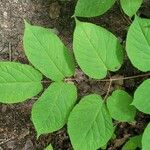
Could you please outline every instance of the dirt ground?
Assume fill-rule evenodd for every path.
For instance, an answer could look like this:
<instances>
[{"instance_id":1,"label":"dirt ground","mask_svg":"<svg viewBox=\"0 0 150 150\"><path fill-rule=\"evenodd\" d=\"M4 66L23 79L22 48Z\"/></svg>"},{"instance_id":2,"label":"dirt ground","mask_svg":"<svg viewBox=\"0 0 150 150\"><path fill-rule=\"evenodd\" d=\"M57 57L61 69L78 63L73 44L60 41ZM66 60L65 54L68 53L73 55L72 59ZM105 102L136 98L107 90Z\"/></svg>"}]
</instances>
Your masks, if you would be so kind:
<instances>
[{"instance_id":1,"label":"dirt ground","mask_svg":"<svg viewBox=\"0 0 150 150\"><path fill-rule=\"evenodd\" d=\"M58 0L0 0L0 61L15 61L25 63L29 63L25 56L23 49L22 39L23 35L24 27L23 19L25 19L32 24L54 29L55 31L69 49L72 50L72 35L75 24L74 19L70 17L73 15L76 0L56 1ZM10 105L0 104L0 150L42 150L51 142L55 150L72 150L69 138L66 131L66 127L52 134L43 135L37 140L35 131L32 123L30 119L32 105L36 101L36 97L21 104ZM81 19L84 20L89 21L102 26L106 28L116 35L123 44L126 37L127 30L130 23L129 18L123 14L119 7L117 1L113 8L103 15L102 16L90 19ZM135 123L131 124L115 122L117 126L116 131L116 139L110 141L108 145L107 150L115 150L120 149L123 144L130 136L137 135L142 133L146 123L150 121L150 117L139 112L138 112ZM109 83L105 82L101 82L90 80L77 68L75 77L76 79L75 83L78 88L78 96L79 98L90 93L97 93L103 96L106 95ZM137 86L145 79L143 78L129 80L113 82L110 92L115 89L121 88L126 90L132 94ZM136 75L141 73L132 66L127 58L125 58L123 67L116 73L111 73L112 77L119 77ZM150 18L150 1L146 0L141 8L138 13L141 17ZM45 85L46 88L49 85Z\"/></svg>"}]
</instances>

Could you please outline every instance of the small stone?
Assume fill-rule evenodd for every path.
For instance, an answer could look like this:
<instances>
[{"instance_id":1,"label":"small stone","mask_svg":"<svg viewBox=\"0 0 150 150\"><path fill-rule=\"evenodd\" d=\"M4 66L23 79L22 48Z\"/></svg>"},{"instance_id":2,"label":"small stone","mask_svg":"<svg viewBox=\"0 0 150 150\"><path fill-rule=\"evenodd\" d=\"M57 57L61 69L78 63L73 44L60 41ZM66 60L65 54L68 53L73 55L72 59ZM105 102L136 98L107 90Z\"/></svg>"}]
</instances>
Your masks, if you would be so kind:
<instances>
[{"instance_id":1,"label":"small stone","mask_svg":"<svg viewBox=\"0 0 150 150\"><path fill-rule=\"evenodd\" d=\"M7 144L7 148L10 149L15 149L16 145L16 142L14 141L8 141Z\"/></svg>"},{"instance_id":2,"label":"small stone","mask_svg":"<svg viewBox=\"0 0 150 150\"><path fill-rule=\"evenodd\" d=\"M0 150L3 150L2 146L1 148L0 146Z\"/></svg>"},{"instance_id":3,"label":"small stone","mask_svg":"<svg viewBox=\"0 0 150 150\"><path fill-rule=\"evenodd\" d=\"M18 138L20 139L24 139L28 134L29 136L29 129L24 129L21 134Z\"/></svg>"},{"instance_id":4,"label":"small stone","mask_svg":"<svg viewBox=\"0 0 150 150\"><path fill-rule=\"evenodd\" d=\"M50 9L49 14L51 19L55 19L59 17L61 7L58 2L55 2L50 5Z\"/></svg>"},{"instance_id":5,"label":"small stone","mask_svg":"<svg viewBox=\"0 0 150 150\"><path fill-rule=\"evenodd\" d=\"M2 113L5 113L7 109L7 105L2 105Z\"/></svg>"},{"instance_id":6,"label":"small stone","mask_svg":"<svg viewBox=\"0 0 150 150\"><path fill-rule=\"evenodd\" d=\"M4 19L7 19L8 14L7 14L6 10L3 14Z\"/></svg>"},{"instance_id":7,"label":"small stone","mask_svg":"<svg viewBox=\"0 0 150 150\"><path fill-rule=\"evenodd\" d=\"M33 142L29 139L26 141L26 143L23 149L21 150L34 150Z\"/></svg>"}]
</instances>

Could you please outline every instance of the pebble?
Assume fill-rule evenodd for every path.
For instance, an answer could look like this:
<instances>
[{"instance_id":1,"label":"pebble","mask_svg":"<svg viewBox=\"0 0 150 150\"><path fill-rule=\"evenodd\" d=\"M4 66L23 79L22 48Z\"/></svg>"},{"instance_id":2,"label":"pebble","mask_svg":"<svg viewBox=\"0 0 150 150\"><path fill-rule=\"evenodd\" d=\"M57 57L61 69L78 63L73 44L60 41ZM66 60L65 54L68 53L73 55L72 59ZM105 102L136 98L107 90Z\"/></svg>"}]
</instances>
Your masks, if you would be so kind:
<instances>
[{"instance_id":1,"label":"pebble","mask_svg":"<svg viewBox=\"0 0 150 150\"><path fill-rule=\"evenodd\" d=\"M51 4L50 7L49 11L49 15L51 19L55 19L59 17L61 7L58 2L55 2Z\"/></svg>"},{"instance_id":2,"label":"pebble","mask_svg":"<svg viewBox=\"0 0 150 150\"><path fill-rule=\"evenodd\" d=\"M34 146L32 141L29 139L26 141L26 143L23 149L21 150L34 150Z\"/></svg>"}]
</instances>

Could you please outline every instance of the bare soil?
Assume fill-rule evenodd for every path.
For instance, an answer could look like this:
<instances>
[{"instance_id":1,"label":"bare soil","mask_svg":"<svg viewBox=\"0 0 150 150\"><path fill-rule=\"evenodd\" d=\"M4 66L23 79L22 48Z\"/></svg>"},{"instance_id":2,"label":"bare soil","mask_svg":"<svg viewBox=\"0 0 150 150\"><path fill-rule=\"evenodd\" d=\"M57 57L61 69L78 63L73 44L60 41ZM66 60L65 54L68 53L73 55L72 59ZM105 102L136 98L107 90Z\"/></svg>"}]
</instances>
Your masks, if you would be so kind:
<instances>
[{"instance_id":1,"label":"bare soil","mask_svg":"<svg viewBox=\"0 0 150 150\"><path fill-rule=\"evenodd\" d=\"M24 26L23 19L25 19L32 24L54 29L55 31L69 49L72 50L72 36L75 25L74 19L70 17L73 15L75 4L75 0L66 0L65 2L61 1L53 0L0 0L0 61L15 61L25 63L29 63L24 53L22 41L23 36ZM51 142L55 150L72 150L69 138L66 131L66 127L52 134L43 135L37 141L36 137L36 133L33 125L30 119L32 105L36 101L36 97L21 104L10 105L0 104L0 150L43 150ZM89 21L104 27L113 33L118 37L122 44L124 44L128 27L130 24L130 20L120 9L117 2L112 9L102 16L90 19L81 19L85 21ZM116 150L121 148L121 147L129 137L140 134L142 133L145 126L150 121L150 117L142 113L138 112L135 123L133 124L115 122L116 126L116 139L111 140L108 145L107 150ZM104 97L108 90L109 82L104 82L94 81L85 76L80 69L76 69L75 82L78 88L78 98L79 98L90 93L98 93ZM145 78L140 78L128 80L123 81L123 80L113 82L113 83L110 89L110 94L112 90L120 88L126 90L132 95L137 86L147 77L143 77ZM125 57L124 64L120 70L116 73L111 73L112 78L122 77L127 76L132 76L137 74L141 74L141 72L137 71L131 64L129 60ZM150 0L144 2L144 4L138 13L141 17L150 18ZM48 85L44 85L45 89Z\"/></svg>"}]
</instances>

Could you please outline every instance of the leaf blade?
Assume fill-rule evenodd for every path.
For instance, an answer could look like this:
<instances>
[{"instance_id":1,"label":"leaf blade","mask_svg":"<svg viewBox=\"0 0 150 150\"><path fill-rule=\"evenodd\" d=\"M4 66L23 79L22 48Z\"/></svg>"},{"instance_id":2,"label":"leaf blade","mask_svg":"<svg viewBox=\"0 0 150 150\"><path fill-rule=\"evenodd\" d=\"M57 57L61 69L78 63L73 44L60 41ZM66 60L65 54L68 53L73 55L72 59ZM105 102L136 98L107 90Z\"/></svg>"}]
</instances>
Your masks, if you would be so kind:
<instances>
[{"instance_id":1,"label":"leaf blade","mask_svg":"<svg viewBox=\"0 0 150 150\"><path fill-rule=\"evenodd\" d=\"M142 148L142 143L141 142L142 136L140 135L132 137L125 143L125 144L122 149L123 150L135 150L137 148Z\"/></svg>"},{"instance_id":2,"label":"leaf blade","mask_svg":"<svg viewBox=\"0 0 150 150\"><path fill-rule=\"evenodd\" d=\"M69 77L73 75L75 70L75 65L73 60L73 56L69 53L67 49L57 36L51 31L47 29L41 27L29 25L26 21L25 24L25 31L23 40L25 52L27 57L32 64L38 69L47 77L53 80L54 81L60 81L64 79L65 77ZM40 58L40 62L39 60Z\"/></svg>"},{"instance_id":3,"label":"leaf blade","mask_svg":"<svg viewBox=\"0 0 150 150\"><path fill-rule=\"evenodd\" d=\"M53 150L53 148L51 144L47 146L44 150Z\"/></svg>"},{"instance_id":4,"label":"leaf blade","mask_svg":"<svg viewBox=\"0 0 150 150\"><path fill-rule=\"evenodd\" d=\"M129 58L130 59L132 64L141 71L145 72L150 70L150 27L149 29L150 24L150 20L148 19L144 19L140 18L137 16L135 16L135 18L129 29L127 36L126 44L126 48L127 54Z\"/></svg>"},{"instance_id":5,"label":"leaf blade","mask_svg":"<svg viewBox=\"0 0 150 150\"><path fill-rule=\"evenodd\" d=\"M123 122L129 122L134 121L134 120L136 113L136 109L135 107L130 105L131 104L133 100L131 96L129 94L122 90L116 90L116 92L115 90L109 98L108 96L107 102L107 106L110 113L113 119Z\"/></svg>"},{"instance_id":6,"label":"leaf blade","mask_svg":"<svg viewBox=\"0 0 150 150\"><path fill-rule=\"evenodd\" d=\"M140 7L143 1L144 0L129 0L131 1L125 0L120 0L121 6L124 12L130 17L132 17L137 11Z\"/></svg>"},{"instance_id":7,"label":"leaf blade","mask_svg":"<svg viewBox=\"0 0 150 150\"><path fill-rule=\"evenodd\" d=\"M0 62L0 102L5 103L15 103L22 102L29 98L30 98L38 94L42 89L42 83L41 85L42 76L39 72L30 66L21 64L20 63L10 62Z\"/></svg>"},{"instance_id":8,"label":"leaf blade","mask_svg":"<svg viewBox=\"0 0 150 150\"><path fill-rule=\"evenodd\" d=\"M150 122L145 129L142 137L142 150L146 150L150 149L150 143L149 145L150 137Z\"/></svg>"},{"instance_id":9,"label":"leaf blade","mask_svg":"<svg viewBox=\"0 0 150 150\"><path fill-rule=\"evenodd\" d=\"M123 61L123 53L122 48L116 37L111 33L105 29L96 25L89 23L84 23L77 20L77 25L74 33L73 48L76 60L80 67L83 71L85 73L92 78L97 79L101 79L105 77L107 73L107 70L111 71L115 71L119 69Z\"/></svg>"},{"instance_id":10,"label":"leaf blade","mask_svg":"<svg viewBox=\"0 0 150 150\"><path fill-rule=\"evenodd\" d=\"M150 98L149 100L150 94L150 87L149 89L150 85L150 79L148 79L144 81L136 90L134 94L134 97L132 105L133 105L139 110L145 113L150 114L150 102L149 104Z\"/></svg>"},{"instance_id":11,"label":"leaf blade","mask_svg":"<svg viewBox=\"0 0 150 150\"><path fill-rule=\"evenodd\" d=\"M56 83L52 83L48 88L37 101L33 106L32 111L32 121L36 129L38 136L39 136L42 134L44 134L56 131L64 126L67 121L68 116L74 105L76 101L77 95L76 87L72 84L65 83L61 82L54 82Z\"/></svg>"},{"instance_id":12,"label":"leaf blade","mask_svg":"<svg viewBox=\"0 0 150 150\"><path fill-rule=\"evenodd\" d=\"M109 9L110 9L115 2L115 0L107 0L106 2L106 0L102 2L101 0L94 0L90 1L82 0L78 0L75 10L75 15L81 17L93 17L101 15L107 11Z\"/></svg>"},{"instance_id":13,"label":"leaf blade","mask_svg":"<svg viewBox=\"0 0 150 150\"><path fill-rule=\"evenodd\" d=\"M101 97L95 94L93 94L91 95L85 96L80 102L80 103L75 106L69 117L68 124L68 132L74 149L79 150L94 150L99 148L100 147L105 145L112 136L113 132L113 127L111 118L106 108L106 107L102 101Z\"/></svg>"}]
</instances>

